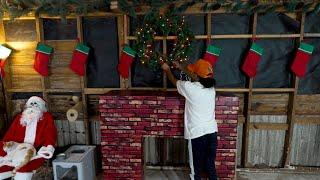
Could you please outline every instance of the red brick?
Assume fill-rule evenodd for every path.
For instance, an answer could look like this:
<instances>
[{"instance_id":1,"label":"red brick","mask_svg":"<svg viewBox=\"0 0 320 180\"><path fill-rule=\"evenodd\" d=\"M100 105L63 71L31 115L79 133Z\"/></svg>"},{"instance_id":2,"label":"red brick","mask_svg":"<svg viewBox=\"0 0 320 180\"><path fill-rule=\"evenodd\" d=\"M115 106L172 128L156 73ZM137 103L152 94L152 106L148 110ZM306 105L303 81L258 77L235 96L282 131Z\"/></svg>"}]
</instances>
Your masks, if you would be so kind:
<instances>
[{"instance_id":1,"label":"red brick","mask_svg":"<svg viewBox=\"0 0 320 180\"><path fill-rule=\"evenodd\" d=\"M117 179L122 180L141 179L143 174L142 167L142 135L152 135L169 137L176 136L183 136L184 117L183 116L185 100L181 97L139 96L114 96L105 98L103 95L99 107L101 109L100 113L101 125L101 150L103 153L104 179L109 175L107 179ZM230 179L234 177L236 144L236 134L238 114L238 98L230 97L218 97L216 105L216 118L219 125L219 142L218 147L223 149L217 149L217 170L220 179ZM108 101L112 103L107 104ZM134 131L129 129L135 129Z\"/></svg>"}]
</instances>

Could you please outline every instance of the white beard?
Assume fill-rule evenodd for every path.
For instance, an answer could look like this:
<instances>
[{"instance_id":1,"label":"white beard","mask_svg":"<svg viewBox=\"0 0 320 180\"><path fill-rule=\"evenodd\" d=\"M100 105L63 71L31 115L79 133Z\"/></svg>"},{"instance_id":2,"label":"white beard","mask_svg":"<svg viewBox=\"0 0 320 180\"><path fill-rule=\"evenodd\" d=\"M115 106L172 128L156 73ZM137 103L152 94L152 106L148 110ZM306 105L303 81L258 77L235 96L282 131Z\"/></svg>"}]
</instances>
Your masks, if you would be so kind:
<instances>
[{"instance_id":1,"label":"white beard","mask_svg":"<svg viewBox=\"0 0 320 180\"><path fill-rule=\"evenodd\" d=\"M32 122L35 121L37 122L42 119L43 113L40 109L41 108L33 107L29 107L27 108L23 111L22 116L20 122L20 123L22 126L26 126Z\"/></svg>"}]
</instances>

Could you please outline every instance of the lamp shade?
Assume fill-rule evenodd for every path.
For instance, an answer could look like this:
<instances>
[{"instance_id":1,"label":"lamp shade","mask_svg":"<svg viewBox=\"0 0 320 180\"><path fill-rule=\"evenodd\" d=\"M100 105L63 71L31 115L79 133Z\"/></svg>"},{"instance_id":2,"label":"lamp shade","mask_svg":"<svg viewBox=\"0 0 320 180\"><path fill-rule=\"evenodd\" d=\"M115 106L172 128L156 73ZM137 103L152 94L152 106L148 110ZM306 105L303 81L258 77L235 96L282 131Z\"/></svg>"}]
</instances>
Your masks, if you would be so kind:
<instances>
[{"instance_id":1,"label":"lamp shade","mask_svg":"<svg viewBox=\"0 0 320 180\"><path fill-rule=\"evenodd\" d=\"M7 57L8 59L8 57L10 54L12 50L2 45L0 45L0 59L5 60Z\"/></svg>"}]
</instances>

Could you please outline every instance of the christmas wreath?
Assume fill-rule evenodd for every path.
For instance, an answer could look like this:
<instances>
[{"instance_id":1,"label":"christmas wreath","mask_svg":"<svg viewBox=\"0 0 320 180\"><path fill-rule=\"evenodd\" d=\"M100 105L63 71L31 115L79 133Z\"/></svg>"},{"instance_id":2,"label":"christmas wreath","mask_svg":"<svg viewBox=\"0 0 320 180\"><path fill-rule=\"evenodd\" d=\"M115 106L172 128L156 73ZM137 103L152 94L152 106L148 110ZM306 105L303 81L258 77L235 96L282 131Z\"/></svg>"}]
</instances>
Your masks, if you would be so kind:
<instances>
[{"instance_id":1,"label":"christmas wreath","mask_svg":"<svg viewBox=\"0 0 320 180\"><path fill-rule=\"evenodd\" d=\"M151 69L155 71L159 68L161 63L166 62L170 64L173 61L186 61L190 56L192 52L191 43L194 39L194 35L185 22L184 16L177 15L171 11L167 11L164 15L161 15L157 12L148 14L145 18L143 25L136 30L136 35L137 39L135 43L133 48L136 52L142 64L147 65ZM167 54L158 51L155 47L155 36L177 36L171 41L171 45L168 41L168 46L172 45L172 47L168 48Z\"/></svg>"}]
</instances>

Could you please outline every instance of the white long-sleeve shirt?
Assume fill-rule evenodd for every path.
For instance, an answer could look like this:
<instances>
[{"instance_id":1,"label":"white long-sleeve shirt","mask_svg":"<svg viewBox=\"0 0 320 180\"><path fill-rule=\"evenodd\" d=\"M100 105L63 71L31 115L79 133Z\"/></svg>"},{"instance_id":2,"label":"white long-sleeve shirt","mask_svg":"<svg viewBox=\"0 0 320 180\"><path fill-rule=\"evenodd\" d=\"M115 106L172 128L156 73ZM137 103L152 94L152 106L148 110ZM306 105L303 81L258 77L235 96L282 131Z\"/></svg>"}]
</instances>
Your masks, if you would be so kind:
<instances>
[{"instance_id":1,"label":"white long-sleeve shirt","mask_svg":"<svg viewBox=\"0 0 320 180\"><path fill-rule=\"evenodd\" d=\"M208 134L213 133L218 131L217 124L215 117L215 99L216 93L214 88L205 88L198 82L194 82L177 80L177 89L180 94L185 97L186 101L185 103L184 122L184 133L185 139L192 139Z\"/></svg>"}]
</instances>

